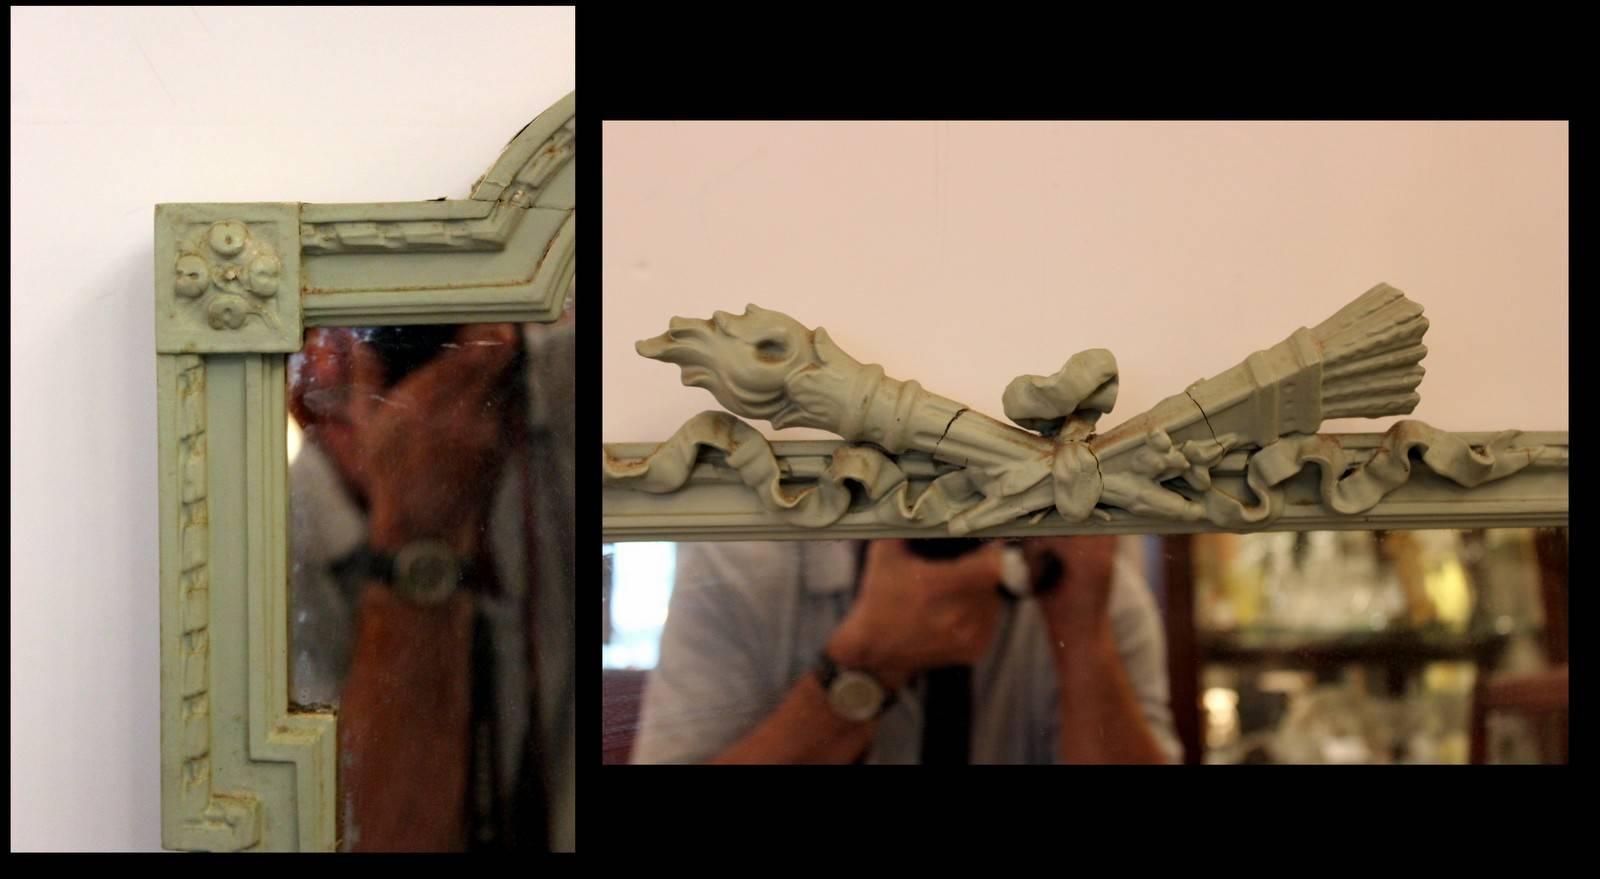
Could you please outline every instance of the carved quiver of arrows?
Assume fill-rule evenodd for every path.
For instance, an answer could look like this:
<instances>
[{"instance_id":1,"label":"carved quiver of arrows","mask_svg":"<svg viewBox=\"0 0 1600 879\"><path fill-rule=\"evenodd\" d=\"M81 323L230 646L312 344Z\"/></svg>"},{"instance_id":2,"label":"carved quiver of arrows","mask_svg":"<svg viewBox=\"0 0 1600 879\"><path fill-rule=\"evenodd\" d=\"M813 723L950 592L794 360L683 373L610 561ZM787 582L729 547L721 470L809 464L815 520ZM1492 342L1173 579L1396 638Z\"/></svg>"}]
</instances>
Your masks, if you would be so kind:
<instances>
[{"instance_id":1,"label":"carved quiver of arrows","mask_svg":"<svg viewBox=\"0 0 1600 879\"><path fill-rule=\"evenodd\" d=\"M1390 285L1379 284L1312 329L1300 328L1278 345L1249 355L1242 363L1210 379L1203 380L1091 442L1103 463L1123 450L1125 442L1162 428L1174 442L1211 439L1232 448L1265 446L1286 435L1315 433L1325 419L1410 414L1421 399L1416 390L1425 373L1421 363L1427 352L1421 340L1429 325L1422 308Z\"/></svg>"},{"instance_id":2,"label":"carved quiver of arrows","mask_svg":"<svg viewBox=\"0 0 1600 879\"><path fill-rule=\"evenodd\" d=\"M1048 380L1030 376L1015 381L1006 399L1018 399L1019 383L1032 381L1034 406L1025 413L1008 405L1007 413L1016 422L1035 427L1051 414L1066 418L1067 428L1059 438L1055 464L1057 510L1070 519L1083 520L1098 502L1139 512L1195 520L1205 515L1200 507L1173 493L1154 489L1163 481L1182 476L1194 489L1210 489L1210 468L1230 449L1265 447L1288 435L1314 434L1326 418L1375 417L1410 413L1421 399L1416 390L1424 375L1422 338L1429 326L1421 307L1387 284L1379 284L1312 329L1301 327L1281 343L1248 356L1242 363L1165 400L1101 435L1073 436L1073 426L1087 424L1108 406L1095 407L1098 411L1041 411L1037 401L1051 396L1039 383L1085 383L1081 371L1068 367ZM1092 377L1114 393L1115 380L1101 371ZM1057 395L1069 402L1081 394Z\"/></svg>"}]
</instances>

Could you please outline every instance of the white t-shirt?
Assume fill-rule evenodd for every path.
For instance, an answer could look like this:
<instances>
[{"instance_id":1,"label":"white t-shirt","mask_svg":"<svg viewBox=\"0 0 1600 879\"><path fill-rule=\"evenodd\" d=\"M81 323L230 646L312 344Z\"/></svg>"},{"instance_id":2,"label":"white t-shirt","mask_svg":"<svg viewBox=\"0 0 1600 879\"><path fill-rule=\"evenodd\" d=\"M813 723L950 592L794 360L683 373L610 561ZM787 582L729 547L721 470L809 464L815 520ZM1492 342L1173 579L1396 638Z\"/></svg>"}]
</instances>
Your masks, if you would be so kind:
<instances>
[{"instance_id":1,"label":"white t-shirt","mask_svg":"<svg viewBox=\"0 0 1600 879\"><path fill-rule=\"evenodd\" d=\"M631 759L640 763L698 763L712 758L747 734L776 708L803 676L813 672L819 654L850 608L857 577L858 541L794 541L679 544L676 579L661 644L659 663L649 677L641 713L641 727ZM1058 684L1043 617L1031 598L1008 605L991 651L973 670L971 761L984 764L1043 764L1056 762L1060 733ZM1120 554L1114 570L1110 612L1117 648L1148 724L1170 761L1182 758L1170 708L1162 624L1149 588ZM885 714L864 760L869 763L919 763L924 696L916 684L902 692Z\"/></svg>"}]
</instances>

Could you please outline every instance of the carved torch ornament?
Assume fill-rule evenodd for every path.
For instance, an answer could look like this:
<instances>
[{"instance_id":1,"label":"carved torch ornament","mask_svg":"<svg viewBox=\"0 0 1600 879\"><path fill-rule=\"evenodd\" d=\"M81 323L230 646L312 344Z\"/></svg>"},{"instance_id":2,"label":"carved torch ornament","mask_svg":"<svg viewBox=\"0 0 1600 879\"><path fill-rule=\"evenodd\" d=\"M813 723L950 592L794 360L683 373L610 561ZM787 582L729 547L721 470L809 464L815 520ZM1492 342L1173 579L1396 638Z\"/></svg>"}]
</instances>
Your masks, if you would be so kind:
<instances>
[{"instance_id":1,"label":"carved torch ornament","mask_svg":"<svg viewBox=\"0 0 1600 879\"><path fill-rule=\"evenodd\" d=\"M1371 459L1356 463L1333 437L1315 433L1325 419L1409 414L1418 404L1427 321L1421 307L1387 284L1379 284L1312 329L1299 328L1290 337L1101 434L1093 429L1100 416L1111 412L1117 393L1116 360L1103 348L1080 352L1052 376L1021 376L1009 383L1002 400L1010 425L850 357L821 328L809 329L787 315L750 305L741 316L718 311L710 320L674 318L665 334L637 343L639 354L681 366L683 384L705 388L730 412L783 427L821 428L846 439L821 480L798 488L782 483L782 469L765 438L725 412L702 412L644 459L621 459L604 452L604 484L653 492L673 492L686 482L702 447L717 448L770 509L801 525L825 527L844 515L852 504L849 483L859 484L884 523L945 527L957 536L1054 510L1073 523L1115 508L1146 516L1240 530L1264 526L1283 511L1282 483L1310 464L1320 466L1323 503L1347 515L1369 509L1409 478L1414 449L1428 468L1467 488L1510 475L1559 449L1513 446L1519 432L1508 431L1479 447L1417 421L1397 422ZM910 481L891 457L915 450L953 467L913 497ZM1249 452L1245 481L1253 497L1236 498L1212 484L1211 469L1236 449Z\"/></svg>"}]
</instances>

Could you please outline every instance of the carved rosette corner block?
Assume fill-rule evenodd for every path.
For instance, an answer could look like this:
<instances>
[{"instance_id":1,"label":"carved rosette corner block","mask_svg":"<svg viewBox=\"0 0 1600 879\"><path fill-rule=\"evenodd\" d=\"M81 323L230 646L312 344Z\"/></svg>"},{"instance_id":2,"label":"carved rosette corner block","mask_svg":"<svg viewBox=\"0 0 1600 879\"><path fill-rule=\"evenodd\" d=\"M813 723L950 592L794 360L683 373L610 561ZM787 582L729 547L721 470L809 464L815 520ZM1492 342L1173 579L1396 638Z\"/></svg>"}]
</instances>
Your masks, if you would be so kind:
<instances>
[{"instance_id":1,"label":"carved rosette corner block","mask_svg":"<svg viewBox=\"0 0 1600 879\"><path fill-rule=\"evenodd\" d=\"M166 354L294 352L302 345L299 204L159 204L156 215L157 351Z\"/></svg>"}]
</instances>

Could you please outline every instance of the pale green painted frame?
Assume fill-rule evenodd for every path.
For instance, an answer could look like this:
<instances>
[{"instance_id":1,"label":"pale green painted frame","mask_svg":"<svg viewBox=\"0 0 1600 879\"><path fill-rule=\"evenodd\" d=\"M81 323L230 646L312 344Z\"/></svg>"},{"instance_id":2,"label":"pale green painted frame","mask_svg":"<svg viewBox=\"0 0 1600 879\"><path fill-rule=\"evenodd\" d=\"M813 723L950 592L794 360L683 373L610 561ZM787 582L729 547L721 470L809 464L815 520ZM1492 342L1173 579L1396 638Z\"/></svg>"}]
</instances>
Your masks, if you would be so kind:
<instances>
[{"instance_id":1,"label":"pale green painted frame","mask_svg":"<svg viewBox=\"0 0 1600 879\"><path fill-rule=\"evenodd\" d=\"M160 488L162 713L162 836L164 848L186 850L335 850L336 841L336 717L288 711L286 355L300 349L305 326L553 320L561 314L573 278L575 247L574 95L568 95L521 130L465 200L379 204L163 204L155 210L155 266Z\"/></svg>"},{"instance_id":2,"label":"pale green painted frame","mask_svg":"<svg viewBox=\"0 0 1600 879\"><path fill-rule=\"evenodd\" d=\"M1567 432L1523 432L1518 443L1551 447L1550 459L1503 479L1468 490L1423 469L1370 510L1350 516L1327 511L1317 493L1317 472L1307 469L1285 484L1287 507L1281 516L1259 530L1271 531L1409 529L1566 526L1568 519ZM602 490L602 534L605 541L816 540L930 536L929 529L882 523L864 504L825 528L811 528L789 522L767 510L720 453L707 451L684 487L669 494L652 494L610 486ZM1194 533L1222 530L1205 522L1187 523L1115 510L1109 520L1071 523L1052 513L1036 523L1018 521L983 532L986 536L1009 537L1073 534L1151 534ZM773 442L772 446L784 478L802 484L818 478L826 469L834 451L848 444L838 441ZM919 492L935 474L949 469L924 456L912 454L898 460ZM1214 475L1216 484L1239 496L1244 493L1244 455L1225 459ZM1382 434L1340 434L1343 445L1365 460L1380 443ZM623 458L642 458L658 447L658 443L609 444L608 453ZM1473 444L1489 442L1495 433L1459 434Z\"/></svg>"}]
</instances>

